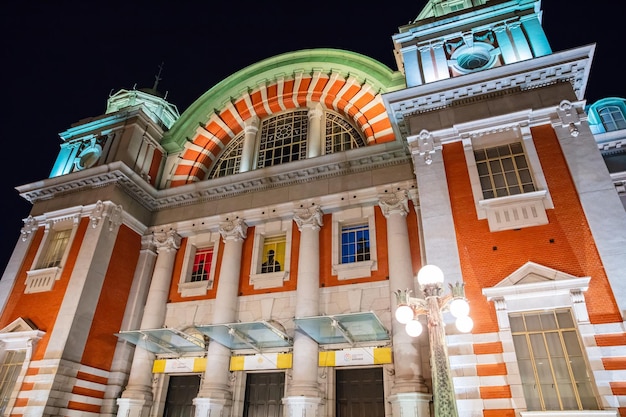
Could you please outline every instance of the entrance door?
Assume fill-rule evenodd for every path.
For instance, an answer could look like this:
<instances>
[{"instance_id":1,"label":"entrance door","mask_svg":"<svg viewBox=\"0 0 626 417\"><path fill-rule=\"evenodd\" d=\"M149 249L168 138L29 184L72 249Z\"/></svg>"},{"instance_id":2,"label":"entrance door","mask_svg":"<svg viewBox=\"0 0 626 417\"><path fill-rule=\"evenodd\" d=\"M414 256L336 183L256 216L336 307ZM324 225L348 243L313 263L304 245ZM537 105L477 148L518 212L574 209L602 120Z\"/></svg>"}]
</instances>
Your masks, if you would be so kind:
<instances>
[{"instance_id":1,"label":"entrance door","mask_svg":"<svg viewBox=\"0 0 626 417\"><path fill-rule=\"evenodd\" d=\"M193 417L194 413L194 407L191 401L198 395L200 384L200 375L187 375L183 376L172 376L170 377L163 417Z\"/></svg>"},{"instance_id":2,"label":"entrance door","mask_svg":"<svg viewBox=\"0 0 626 417\"><path fill-rule=\"evenodd\" d=\"M248 373L246 377L246 386L243 417L282 417L282 399L284 395L284 372L273 372L271 373Z\"/></svg>"},{"instance_id":3,"label":"entrance door","mask_svg":"<svg viewBox=\"0 0 626 417\"><path fill-rule=\"evenodd\" d=\"M360 368L358 369L347 369L343 370L339 369L336 372L336 417L384 417L385 413L384 406L384 400L382 368Z\"/></svg>"}]
</instances>

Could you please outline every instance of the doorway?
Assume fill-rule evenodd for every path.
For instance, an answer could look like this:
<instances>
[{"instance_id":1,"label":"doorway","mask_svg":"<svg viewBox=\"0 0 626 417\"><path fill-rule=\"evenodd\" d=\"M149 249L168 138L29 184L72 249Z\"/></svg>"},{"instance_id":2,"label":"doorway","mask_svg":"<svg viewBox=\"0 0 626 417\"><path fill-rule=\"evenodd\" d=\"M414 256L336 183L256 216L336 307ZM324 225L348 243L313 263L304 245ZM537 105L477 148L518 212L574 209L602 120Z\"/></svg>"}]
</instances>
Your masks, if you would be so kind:
<instances>
[{"instance_id":1,"label":"doorway","mask_svg":"<svg viewBox=\"0 0 626 417\"><path fill-rule=\"evenodd\" d=\"M385 417L383 380L382 368L356 368L354 369L337 369L336 374L336 417Z\"/></svg>"},{"instance_id":2,"label":"doorway","mask_svg":"<svg viewBox=\"0 0 626 417\"><path fill-rule=\"evenodd\" d=\"M271 372L269 373L248 373L246 376L246 385L243 417L282 417L282 401L284 394L284 386L285 374L282 372Z\"/></svg>"},{"instance_id":3,"label":"doorway","mask_svg":"<svg viewBox=\"0 0 626 417\"><path fill-rule=\"evenodd\" d=\"M193 399L197 397L200 385L200 375L185 375L183 376L170 376L168 390L164 410L163 417L194 417L194 410Z\"/></svg>"}]
</instances>

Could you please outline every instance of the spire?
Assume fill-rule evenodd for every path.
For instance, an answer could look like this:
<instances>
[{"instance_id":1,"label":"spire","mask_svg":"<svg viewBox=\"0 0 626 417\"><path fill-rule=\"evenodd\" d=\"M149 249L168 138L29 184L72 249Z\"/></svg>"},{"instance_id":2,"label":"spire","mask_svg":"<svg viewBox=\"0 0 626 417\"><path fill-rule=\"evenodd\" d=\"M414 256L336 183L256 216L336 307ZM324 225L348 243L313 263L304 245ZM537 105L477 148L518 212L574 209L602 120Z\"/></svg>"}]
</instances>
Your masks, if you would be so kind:
<instances>
[{"instance_id":1,"label":"spire","mask_svg":"<svg viewBox=\"0 0 626 417\"><path fill-rule=\"evenodd\" d=\"M159 82L162 78L161 77L162 69L163 71L164 62L162 62L158 67L159 71L158 72L156 76L155 74L155 80L154 84L152 88L155 92L158 91L157 88Z\"/></svg>"}]
</instances>

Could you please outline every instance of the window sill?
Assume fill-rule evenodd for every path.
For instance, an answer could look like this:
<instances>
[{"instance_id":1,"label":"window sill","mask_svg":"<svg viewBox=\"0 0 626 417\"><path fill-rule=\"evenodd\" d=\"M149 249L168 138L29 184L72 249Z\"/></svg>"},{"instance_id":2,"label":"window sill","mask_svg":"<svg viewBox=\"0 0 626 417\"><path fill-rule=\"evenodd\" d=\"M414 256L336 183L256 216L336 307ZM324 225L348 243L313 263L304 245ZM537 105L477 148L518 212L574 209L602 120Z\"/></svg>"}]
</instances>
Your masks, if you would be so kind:
<instances>
[{"instance_id":1,"label":"window sill","mask_svg":"<svg viewBox=\"0 0 626 417\"><path fill-rule=\"evenodd\" d=\"M250 275L250 281L253 286L255 290L271 288L277 288L282 286L284 281L288 280L289 272L287 271L281 271L277 272L258 274L254 274Z\"/></svg>"},{"instance_id":2,"label":"window sill","mask_svg":"<svg viewBox=\"0 0 626 417\"><path fill-rule=\"evenodd\" d=\"M478 205L484 212L488 221L491 232L516 229L541 225L549 224L544 203L547 202L547 191L537 191L535 192L527 193L504 197L500 197L486 200L481 200Z\"/></svg>"},{"instance_id":3,"label":"window sill","mask_svg":"<svg viewBox=\"0 0 626 417\"><path fill-rule=\"evenodd\" d=\"M209 280L204 280L202 281L188 282L184 283L180 283L178 289L182 297L186 297L201 296L206 295L208 289L212 287L213 282Z\"/></svg>"},{"instance_id":4,"label":"window sill","mask_svg":"<svg viewBox=\"0 0 626 417\"><path fill-rule=\"evenodd\" d=\"M375 269L376 263L373 259L368 261L364 261L341 264L337 264L333 265L333 274L337 275L339 280L345 280L359 278L367 278L371 277L371 271Z\"/></svg>"},{"instance_id":5,"label":"window sill","mask_svg":"<svg viewBox=\"0 0 626 417\"><path fill-rule=\"evenodd\" d=\"M57 267L49 268L27 271L26 286L25 293L35 293L51 291L56 280L60 279L60 274L61 268Z\"/></svg>"}]
</instances>

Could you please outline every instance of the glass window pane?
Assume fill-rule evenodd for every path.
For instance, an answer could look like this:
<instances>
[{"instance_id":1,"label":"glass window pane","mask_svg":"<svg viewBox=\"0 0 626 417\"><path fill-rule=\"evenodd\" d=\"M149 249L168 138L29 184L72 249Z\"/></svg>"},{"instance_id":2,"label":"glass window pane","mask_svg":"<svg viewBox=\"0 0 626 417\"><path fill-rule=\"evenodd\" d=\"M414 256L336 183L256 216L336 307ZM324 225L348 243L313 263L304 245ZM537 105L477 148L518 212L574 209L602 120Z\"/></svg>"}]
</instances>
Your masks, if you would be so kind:
<instances>
[{"instance_id":1,"label":"glass window pane","mask_svg":"<svg viewBox=\"0 0 626 417\"><path fill-rule=\"evenodd\" d=\"M557 325L554 313L552 312L546 312L548 313L544 313L539 316L540 317L541 325L543 330L553 330L557 329Z\"/></svg>"},{"instance_id":2,"label":"glass window pane","mask_svg":"<svg viewBox=\"0 0 626 417\"><path fill-rule=\"evenodd\" d=\"M509 317L510 327L512 332L520 332L525 330L523 318L522 316L511 316ZM514 339L515 341L515 336Z\"/></svg>"},{"instance_id":3,"label":"glass window pane","mask_svg":"<svg viewBox=\"0 0 626 417\"><path fill-rule=\"evenodd\" d=\"M505 158L502 158L501 161L502 166L505 172L506 171L510 171L514 170L514 167L512 159L509 157Z\"/></svg>"},{"instance_id":4,"label":"glass window pane","mask_svg":"<svg viewBox=\"0 0 626 417\"><path fill-rule=\"evenodd\" d=\"M578 410L579 408L572 384L568 380L568 382L559 383L558 386L559 394L562 404L562 410Z\"/></svg>"},{"instance_id":5,"label":"glass window pane","mask_svg":"<svg viewBox=\"0 0 626 417\"><path fill-rule=\"evenodd\" d=\"M538 315L526 315L525 318L526 327L527 331L539 331L541 330L541 326L540 321Z\"/></svg>"},{"instance_id":6,"label":"glass window pane","mask_svg":"<svg viewBox=\"0 0 626 417\"><path fill-rule=\"evenodd\" d=\"M564 329L569 328L575 328L573 318L570 312L568 311L562 311L556 313L558 322L560 328Z\"/></svg>"},{"instance_id":7,"label":"glass window pane","mask_svg":"<svg viewBox=\"0 0 626 417\"><path fill-rule=\"evenodd\" d=\"M502 168L499 160L494 160L496 161L490 161L489 164L490 169L493 175L494 174L500 173L502 172Z\"/></svg>"}]
</instances>

